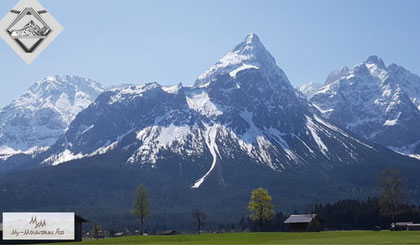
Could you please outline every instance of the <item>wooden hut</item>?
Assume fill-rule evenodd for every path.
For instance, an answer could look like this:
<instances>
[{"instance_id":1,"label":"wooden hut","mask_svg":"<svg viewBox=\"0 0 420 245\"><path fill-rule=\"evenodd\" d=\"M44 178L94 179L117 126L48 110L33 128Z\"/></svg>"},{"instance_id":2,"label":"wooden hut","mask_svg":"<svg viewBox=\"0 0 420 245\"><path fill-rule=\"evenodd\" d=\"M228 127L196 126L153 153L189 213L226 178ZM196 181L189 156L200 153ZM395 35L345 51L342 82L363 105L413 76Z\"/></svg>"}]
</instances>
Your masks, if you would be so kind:
<instances>
[{"instance_id":1,"label":"wooden hut","mask_svg":"<svg viewBox=\"0 0 420 245\"><path fill-rule=\"evenodd\" d=\"M292 215L283 223L291 225L290 226L290 230L294 232L308 232L321 231L322 227L322 221L320 217L316 214L295 214L297 215Z\"/></svg>"}]
</instances>

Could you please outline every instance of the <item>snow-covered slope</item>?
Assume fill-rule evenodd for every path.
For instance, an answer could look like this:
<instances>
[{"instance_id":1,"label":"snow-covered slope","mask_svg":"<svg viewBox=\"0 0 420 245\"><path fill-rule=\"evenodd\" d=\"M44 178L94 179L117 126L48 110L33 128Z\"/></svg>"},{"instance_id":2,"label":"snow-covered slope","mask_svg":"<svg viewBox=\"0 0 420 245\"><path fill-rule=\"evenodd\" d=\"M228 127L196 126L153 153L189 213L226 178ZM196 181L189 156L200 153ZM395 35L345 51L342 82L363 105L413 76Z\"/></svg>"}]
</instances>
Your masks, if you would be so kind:
<instances>
[{"instance_id":1,"label":"snow-covered slope","mask_svg":"<svg viewBox=\"0 0 420 245\"><path fill-rule=\"evenodd\" d=\"M303 85L299 87L298 86L298 90L307 98L309 99L324 85L313 82L309 82L309 83Z\"/></svg>"},{"instance_id":2,"label":"snow-covered slope","mask_svg":"<svg viewBox=\"0 0 420 245\"><path fill-rule=\"evenodd\" d=\"M333 82L334 82L339 79L343 76L348 72L351 70L346 66L345 66L340 69L333 71L328 75L326 80L324 84L327 85ZM322 85L321 86L322 88Z\"/></svg>"},{"instance_id":3,"label":"snow-covered slope","mask_svg":"<svg viewBox=\"0 0 420 245\"><path fill-rule=\"evenodd\" d=\"M256 167L276 172L297 167L322 169L337 166L366 162L366 155L375 154L382 151L352 136L323 119L314 108L298 95L283 72L255 34L251 34L223 58L197 79L194 87L184 87L180 84L168 87L155 83L114 89L103 93L85 110L79 113L66 132L47 153L42 160L43 164L56 165L71 160L102 155L114 155L122 158L126 165L137 165L152 169L175 168L177 172L188 172L192 179L190 183L191 188L198 188L213 176L221 186L234 177L223 174L238 168L243 169Z\"/></svg>"},{"instance_id":4,"label":"snow-covered slope","mask_svg":"<svg viewBox=\"0 0 420 245\"><path fill-rule=\"evenodd\" d=\"M51 76L37 82L33 85L21 96L10 103L0 111L0 154L3 159L20 152L29 152L50 146L62 135L70 123L80 111L88 107L104 89L100 84L92 80L74 76Z\"/></svg>"},{"instance_id":5,"label":"snow-covered slope","mask_svg":"<svg viewBox=\"0 0 420 245\"><path fill-rule=\"evenodd\" d=\"M318 90L309 100L328 118L336 124L346 128L367 139L383 145L399 152L407 154L420 154L420 77L395 64L385 65L383 61L376 56L370 56L367 60L351 69L344 68L339 71L334 72L329 77L323 87Z\"/></svg>"},{"instance_id":6,"label":"snow-covered slope","mask_svg":"<svg viewBox=\"0 0 420 245\"><path fill-rule=\"evenodd\" d=\"M248 35L244 41L239 44L232 50L222 58L213 66L199 76L194 85L194 87L203 87L207 86L220 75L227 74L234 78L235 78L238 73L242 71L251 69L258 70L268 78L278 78L279 82L283 82L285 83L271 84L277 86L281 85L284 86L290 86L287 78L283 71L276 65L275 60L260 41L258 36L254 34Z\"/></svg>"}]
</instances>

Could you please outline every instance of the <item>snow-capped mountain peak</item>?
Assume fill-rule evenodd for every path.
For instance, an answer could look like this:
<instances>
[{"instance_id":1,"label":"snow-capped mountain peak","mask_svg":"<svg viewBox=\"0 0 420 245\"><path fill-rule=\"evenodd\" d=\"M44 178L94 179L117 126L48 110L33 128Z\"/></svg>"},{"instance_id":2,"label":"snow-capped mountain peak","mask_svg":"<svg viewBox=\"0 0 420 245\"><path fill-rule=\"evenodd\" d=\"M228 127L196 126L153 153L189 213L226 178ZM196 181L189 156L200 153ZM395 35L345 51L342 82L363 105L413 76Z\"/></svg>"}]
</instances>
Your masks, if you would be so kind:
<instances>
[{"instance_id":1,"label":"snow-capped mountain peak","mask_svg":"<svg viewBox=\"0 0 420 245\"><path fill-rule=\"evenodd\" d=\"M258 69L262 68L273 75L279 75L286 77L282 71L278 68L274 59L264 46L256 34L249 34L244 40L222 58L213 66L199 76L194 85L196 87L203 87L208 86L211 81L215 79L216 76L224 74L228 74L232 77L236 77L239 72L250 69Z\"/></svg>"},{"instance_id":2,"label":"snow-capped mountain peak","mask_svg":"<svg viewBox=\"0 0 420 245\"><path fill-rule=\"evenodd\" d=\"M92 80L76 76L61 76L50 76L33 84L23 95L14 100L0 111L0 147L6 150L5 153L20 152L35 148L43 148L52 145L65 130L78 113L89 106L104 89L102 85Z\"/></svg>"},{"instance_id":3,"label":"snow-capped mountain peak","mask_svg":"<svg viewBox=\"0 0 420 245\"><path fill-rule=\"evenodd\" d=\"M365 63L368 64L373 64L377 66L378 66L378 68L382 69L386 69L386 67L382 59L375 55L372 55L368 57Z\"/></svg>"},{"instance_id":4,"label":"snow-capped mountain peak","mask_svg":"<svg viewBox=\"0 0 420 245\"><path fill-rule=\"evenodd\" d=\"M338 125L344 127L365 138L393 149L407 154L420 153L420 129L418 125L420 118L420 77L397 65L393 64L386 66L381 58L372 54L365 61L344 72L333 72L326 81L325 86L319 89L309 100L328 118Z\"/></svg>"}]
</instances>

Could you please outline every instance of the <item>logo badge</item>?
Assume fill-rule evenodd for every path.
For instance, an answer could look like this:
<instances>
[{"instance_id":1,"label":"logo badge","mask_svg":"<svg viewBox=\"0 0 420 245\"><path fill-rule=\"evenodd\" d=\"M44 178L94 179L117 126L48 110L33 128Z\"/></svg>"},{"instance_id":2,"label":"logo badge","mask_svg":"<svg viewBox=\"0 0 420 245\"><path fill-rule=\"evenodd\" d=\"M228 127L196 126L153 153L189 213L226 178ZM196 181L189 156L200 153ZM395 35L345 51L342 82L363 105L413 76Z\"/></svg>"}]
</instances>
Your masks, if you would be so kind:
<instances>
[{"instance_id":1,"label":"logo badge","mask_svg":"<svg viewBox=\"0 0 420 245\"><path fill-rule=\"evenodd\" d=\"M35 58L63 31L63 27L47 12L37 0L21 0L0 22L0 35L13 50L28 64L32 63Z\"/></svg>"},{"instance_id":2,"label":"logo badge","mask_svg":"<svg viewBox=\"0 0 420 245\"><path fill-rule=\"evenodd\" d=\"M30 213L8 212L3 214L3 227L2 232L4 241L17 240L27 241L38 240L75 240L75 219L76 217L74 213Z\"/></svg>"}]
</instances>

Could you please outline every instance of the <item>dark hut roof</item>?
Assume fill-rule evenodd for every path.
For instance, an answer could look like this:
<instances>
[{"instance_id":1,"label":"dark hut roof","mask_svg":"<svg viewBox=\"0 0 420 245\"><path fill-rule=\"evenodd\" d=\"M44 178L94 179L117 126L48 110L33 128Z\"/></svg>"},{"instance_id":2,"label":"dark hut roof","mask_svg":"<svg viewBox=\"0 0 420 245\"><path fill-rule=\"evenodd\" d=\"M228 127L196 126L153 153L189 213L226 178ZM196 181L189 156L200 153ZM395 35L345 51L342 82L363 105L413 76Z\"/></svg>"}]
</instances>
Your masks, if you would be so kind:
<instances>
[{"instance_id":1,"label":"dark hut roof","mask_svg":"<svg viewBox=\"0 0 420 245\"><path fill-rule=\"evenodd\" d=\"M83 223L88 222L90 221L81 217L82 216L75 215L75 218L81 221Z\"/></svg>"},{"instance_id":2,"label":"dark hut roof","mask_svg":"<svg viewBox=\"0 0 420 245\"><path fill-rule=\"evenodd\" d=\"M284 222L285 224L302 223L309 223L313 221L313 219L317 217L317 214L301 214L297 215L292 215Z\"/></svg>"},{"instance_id":3,"label":"dark hut roof","mask_svg":"<svg viewBox=\"0 0 420 245\"><path fill-rule=\"evenodd\" d=\"M166 231L162 231L161 234L162 235L171 235L176 234L176 230L164 230Z\"/></svg>"}]
</instances>

